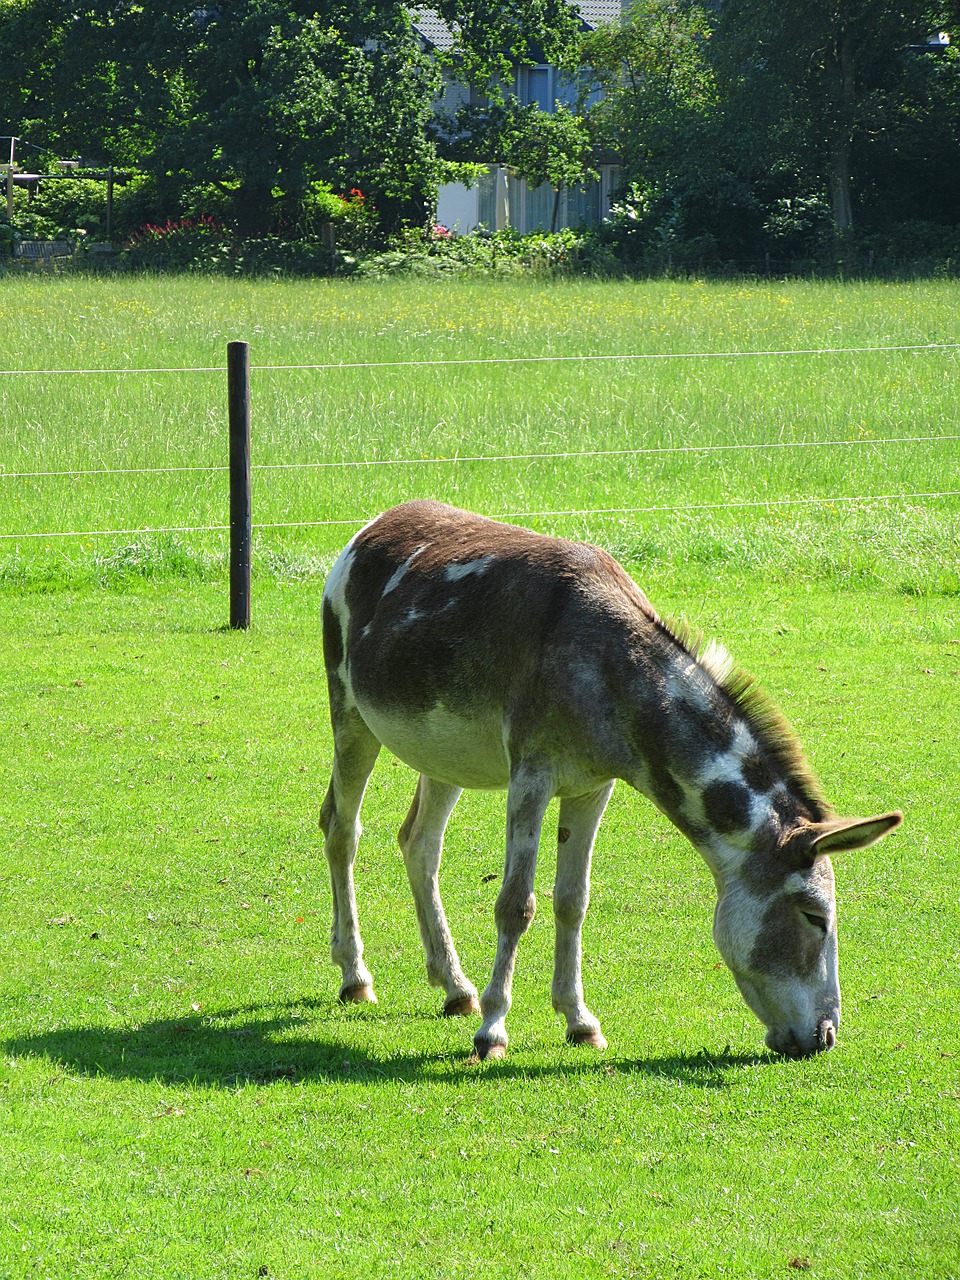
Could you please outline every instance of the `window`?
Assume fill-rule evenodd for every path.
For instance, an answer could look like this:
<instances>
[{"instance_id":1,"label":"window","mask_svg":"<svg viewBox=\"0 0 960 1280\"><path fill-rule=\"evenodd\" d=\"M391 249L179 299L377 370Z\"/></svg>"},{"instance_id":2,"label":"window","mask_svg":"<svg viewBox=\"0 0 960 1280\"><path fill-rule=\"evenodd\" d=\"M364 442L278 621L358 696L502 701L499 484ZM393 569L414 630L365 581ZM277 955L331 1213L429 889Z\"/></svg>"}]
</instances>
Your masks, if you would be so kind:
<instances>
[{"instance_id":1,"label":"window","mask_svg":"<svg viewBox=\"0 0 960 1280\"><path fill-rule=\"evenodd\" d=\"M551 85L551 69L545 66L519 68L518 84L520 101L525 105L532 104L547 112L552 111L554 107L554 98Z\"/></svg>"}]
</instances>

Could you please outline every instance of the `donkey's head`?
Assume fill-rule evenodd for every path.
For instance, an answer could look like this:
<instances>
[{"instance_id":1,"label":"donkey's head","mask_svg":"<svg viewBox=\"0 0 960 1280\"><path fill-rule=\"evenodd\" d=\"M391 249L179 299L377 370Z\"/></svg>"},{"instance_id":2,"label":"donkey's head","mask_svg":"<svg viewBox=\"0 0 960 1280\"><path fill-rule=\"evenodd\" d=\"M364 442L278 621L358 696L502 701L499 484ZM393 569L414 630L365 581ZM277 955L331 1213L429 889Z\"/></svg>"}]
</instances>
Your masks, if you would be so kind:
<instances>
[{"instance_id":1,"label":"donkey's head","mask_svg":"<svg viewBox=\"0 0 960 1280\"><path fill-rule=\"evenodd\" d=\"M831 853L865 848L899 825L903 817L898 811L876 818L804 822L789 830L772 849L753 852L719 883L720 894L714 919L714 939L747 1004L768 1029L766 1044L774 1052L798 1058L834 1047L840 1014L836 910Z\"/></svg>"}]
</instances>

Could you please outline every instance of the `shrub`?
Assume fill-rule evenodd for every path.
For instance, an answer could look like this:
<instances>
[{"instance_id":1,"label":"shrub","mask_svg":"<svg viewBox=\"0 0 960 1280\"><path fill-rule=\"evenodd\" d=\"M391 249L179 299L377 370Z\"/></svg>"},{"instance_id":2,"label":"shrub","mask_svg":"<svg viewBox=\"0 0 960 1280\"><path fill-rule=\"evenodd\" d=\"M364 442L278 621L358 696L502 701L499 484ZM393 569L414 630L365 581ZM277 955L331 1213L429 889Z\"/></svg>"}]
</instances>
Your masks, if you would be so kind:
<instances>
[{"instance_id":1,"label":"shrub","mask_svg":"<svg viewBox=\"0 0 960 1280\"><path fill-rule=\"evenodd\" d=\"M161 226L149 224L137 230L124 247L125 264L137 270L193 271L233 275L249 274L328 275L349 261L323 244L276 234L267 234L257 237L239 237L210 215L194 219L169 220Z\"/></svg>"},{"instance_id":2,"label":"shrub","mask_svg":"<svg viewBox=\"0 0 960 1280\"><path fill-rule=\"evenodd\" d=\"M375 244L379 220L376 211L358 188L352 188L347 195L337 194L329 184L315 180L300 201L295 230L303 240L324 243L329 227L337 247L350 255L369 251Z\"/></svg>"},{"instance_id":3,"label":"shrub","mask_svg":"<svg viewBox=\"0 0 960 1280\"><path fill-rule=\"evenodd\" d=\"M167 220L163 225L148 224L135 232L124 247L128 264L139 269L201 269L215 267L221 255L229 255L230 239L221 223L208 214L196 219Z\"/></svg>"},{"instance_id":4,"label":"shrub","mask_svg":"<svg viewBox=\"0 0 960 1280\"><path fill-rule=\"evenodd\" d=\"M104 236L107 201L106 182L77 176L66 178L59 177L41 181L36 195L30 206L32 214L43 219L46 226L56 228L50 238L76 239L81 234L96 239Z\"/></svg>"},{"instance_id":5,"label":"shrub","mask_svg":"<svg viewBox=\"0 0 960 1280\"><path fill-rule=\"evenodd\" d=\"M428 230L409 230L396 237L387 250L362 260L358 265L359 274L370 276L409 274L420 276L441 276L453 274L508 275L523 273L550 273L589 270L594 268L593 242L588 234L566 229L551 233L539 232L523 235L512 229L492 233L481 229L464 235L453 235L445 227L435 226Z\"/></svg>"}]
</instances>

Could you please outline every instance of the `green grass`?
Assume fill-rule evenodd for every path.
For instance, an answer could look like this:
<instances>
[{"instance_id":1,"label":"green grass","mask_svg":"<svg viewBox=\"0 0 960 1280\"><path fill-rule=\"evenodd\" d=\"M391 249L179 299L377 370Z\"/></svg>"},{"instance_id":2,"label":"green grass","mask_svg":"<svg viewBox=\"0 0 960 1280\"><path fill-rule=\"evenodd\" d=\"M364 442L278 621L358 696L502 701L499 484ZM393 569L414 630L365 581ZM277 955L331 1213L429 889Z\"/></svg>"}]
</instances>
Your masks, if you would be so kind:
<instances>
[{"instance_id":1,"label":"green grass","mask_svg":"<svg viewBox=\"0 0 960 1280\"><path fill-rule=\"evenodd\" d=\"M295 576L324 570L350 530L397 499L430 494L495 515L518 514L545 529L587 537L650 563L751 564L754 570L949 594L960 590L959 500L885 497L956 490L958 353L950 350L750 358L445 365L311 370L262 366L630 354L652 355L864 347L956 341L957 282L904 285L638 283L454 284L184 280L9 280L0 309L0 368L33 370L222 367L228 339L249 339L254 366L254 516L261 567ZM223 526L227 516L223 470L111 475L11 475L167 467L222 468L226 462L224 377L218 373L64 374L0 377L0 534L0 568L0 582L53 586L159 573L210 576L222 566L222 532L144 534L135 531Z\"/></svg>"},{"instance_id":2,"label":"green grass","mask_svg":"<svg viewBox=\"0 0 960 1280\"><path fill-rule=\"evenodd\" d=\"M838 862L844 1016L837 1050L811 1062L775 1062L709 940L713 885L692 850L642 799L619 788L601 831L586 939L585 984L612 1046L605 1055L567 1048L549 1004L552 850L544 845L539 873L540 913L520 952L509 1059L475 1069L466 1065L473 1024L439 1019L439 995L427 987L411 901L394 837L413 788L411 773L384 755L369 790L357 885L368 952L381 1000L374 1010L337 1006L338 975L327 959L329 896L315 821L330 759L317 631L318 583L262 583L252 632L223 631L223 589L207 584L7 597L1 624L4 821L0 859L0 922L5 960L2 984L0 1276L238 1277L389 1276L713 1276L958 1277L960 1097L957 804L954 729L960 709L958 602L812 587L791 600L772 587L678 575L654 598L719 630L796 721L833 800L846 813L903 805L908 821L888 843ZM467 971L482 984L492 962L503 796L466 795L450 827L444 894Z\"/></svg>"},{"instance_id":3,"label":"green grass","mask_svg":"<svg viewBox=\"0 0 960 1280\"><path fill-rule=\"evenodd\" d=\"M251 632L228 631L222 533L0 540L0 787L0 934L5 962L0 982L0 1277L235 1280L239 1277L741 1277L960 1278L960 867L955 727L960 719L959 505L956 499L785 506L785 499L956 489L957 354L254 373L255 460L264 463L409 459L588 449L854 440L833 448L256 472L255 521L360 520L399 498L429 493L494 513L776 501L780 505L539 518L530 524L601 541L619 554L658 607L721 637L793 719L838 811L854 814L903 807L905 826L880 847L837 860L843 1018L837 1050L809 1062L774 1061L711 943L712 880L689 846L644 800L619 788L601 828L585 942L586 992L611 1044L605 1055L567 1048L550 1004L552 848L541 850L538 917L521 947L507 1061L467 1067L473 1024L438 1018L395 835L414 788L411 772L384 754L369 789L358 875L361 920L380 1005L341 1009L328 953L329 893L316 822L331 758L317 623L322 576L352 525L258 531ZM957 285L454 285L35 280L8 280L0 300L0 368L219 366L227 339L250 338L258 365L520 354L717 351L955 341ZM226 502L222 474L11 479L10 472L224 463L224 379L220 375L0 376L0 533L223 524ZM467 973L481 986L490 972L503 833L503 796L465 795L451 823L443 879L445 901ZM941 436L931 445L876 445L890 436Z\"/></svg>"}]
</instances>

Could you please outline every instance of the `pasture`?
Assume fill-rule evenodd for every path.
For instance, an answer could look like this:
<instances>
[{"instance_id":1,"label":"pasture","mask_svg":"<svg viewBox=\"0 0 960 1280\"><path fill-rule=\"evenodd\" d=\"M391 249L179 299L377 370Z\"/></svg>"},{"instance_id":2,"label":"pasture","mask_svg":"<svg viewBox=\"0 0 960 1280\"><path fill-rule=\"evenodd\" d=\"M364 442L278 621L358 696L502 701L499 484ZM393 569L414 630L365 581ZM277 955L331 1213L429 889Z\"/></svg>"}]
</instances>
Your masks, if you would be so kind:
<instances>
[{"instance_id":1,"label":"pasture","mask_svg":"<svg viewBox=\"0 0 960 1280\"><path fill-rule=\"evenodd\" d=\"M0 377L0 535L0 614L3 822L0 828L0 1136L0 1277L504 1277L960 1277L960 869L956 729L960 716L959 352L896 349L956 342L957 284L386 284L6 279L0 299L0 369L43 371ZM329 891L316 822L331 760L317 616L324 572L359 522L401 498L430 495L602 544L618 555L658 607L720 637L790 716L838 812L905 811L904 827L878 848L836 858L844 1015L835 1051L800 1063L773 1059L710 941L713 882L692 849L642 798L619 786L600 830L585 938L584 987L611 1045L604 1054L568 1047L550 1004L552 847L544 840L537 880L540 913L520 946L508 1058L468 1067L473 1022L438 1018L442 997L426 985L414 911L395 839L415 778L384 753L370 782L357 875L361 921L380 1004L341 1008L328 951ZM256 553L251 631L224 628L225 406L222 359L230 338L252 342ZM465 795L450 825L441 883L464 968L478 986L489 976L503 835L503 796ZM489 364L499 358L630 354L684 358ZM196 373L60 373L131 368Z\"/></svg>"}]
</instances>

